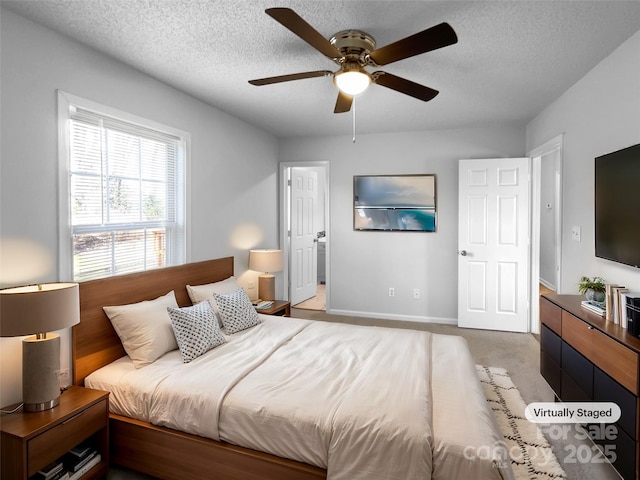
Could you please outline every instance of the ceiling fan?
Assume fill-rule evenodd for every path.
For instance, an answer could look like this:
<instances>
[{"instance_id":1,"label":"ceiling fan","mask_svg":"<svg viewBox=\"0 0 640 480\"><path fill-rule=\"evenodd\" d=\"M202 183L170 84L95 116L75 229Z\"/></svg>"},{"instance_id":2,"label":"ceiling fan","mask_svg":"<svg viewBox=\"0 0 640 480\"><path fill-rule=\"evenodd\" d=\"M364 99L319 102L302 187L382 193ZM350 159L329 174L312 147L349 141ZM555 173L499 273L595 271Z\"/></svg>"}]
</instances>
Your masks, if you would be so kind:
<instances>
[{"instance_id":1,"label":"ceiling fan","mask_svg":"<svg viewBox=\"0 0 640 480\"><path fill-rule=\"evenodd\" d=\"M250 84L258 86L310 78L331 76L339 90L334 113L349 112L353 102L353 97L363 92L372 83L383 86L426 102L434 98L439 92L428 87L383 71L368 72L365 67L370 66L374 67L381 66L457 43L457 35L449 24L442 23L383 47L376 49L375 39L367 33L359 30L346 30L338 32L329 41L290 8L269 8L265 12L321 53L339 65L340 69L335 72L327 70L312 71L250 80Z\"/></svg>"}]
</instances>

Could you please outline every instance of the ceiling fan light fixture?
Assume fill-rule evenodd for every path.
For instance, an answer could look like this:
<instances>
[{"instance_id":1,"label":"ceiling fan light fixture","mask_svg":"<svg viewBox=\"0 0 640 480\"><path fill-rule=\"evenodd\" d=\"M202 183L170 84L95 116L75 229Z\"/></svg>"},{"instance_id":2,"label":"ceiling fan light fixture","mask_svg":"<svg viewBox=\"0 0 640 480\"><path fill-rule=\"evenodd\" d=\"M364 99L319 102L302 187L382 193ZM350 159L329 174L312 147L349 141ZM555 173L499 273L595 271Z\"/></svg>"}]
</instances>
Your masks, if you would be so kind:
<instances>
[{"instance_id":1,"label":"ceiling fan light fixture","mask_svg":"<svg viewBox=\"0 0 640 480\"><path fill-rule=\"evenodd\" d=\"M356 96L364 92L368 88L371 83L371 76L365 71L361 69L353 70L341 71L334 75L334 82L340 91L349 96Z\"/></svg>"},{"instance_id":2,"label":"ceiling fan light fixture","mask_svg":"<svg viewBox=\"0 0 640 480\"><path fill-rule=\"evenodd\" d=\"M379 48L371 35L363 31L354 29L339 31L329 41L294 11L289 8L282 7L266 9L267 14L317 51L340 66L337 73L325 70L297 73L257 79L248 81L252 85L259 86L318 77L331 76L339 92L333 112L338 114L350 111L353 107L355 120L355 97L361 94L373 83L426 102L434 98L438 91L412 81L382 71L368 72L364 68L382 66L458 43L457 35L450 25L444 22Z\"/></svg>"}]
</instances>

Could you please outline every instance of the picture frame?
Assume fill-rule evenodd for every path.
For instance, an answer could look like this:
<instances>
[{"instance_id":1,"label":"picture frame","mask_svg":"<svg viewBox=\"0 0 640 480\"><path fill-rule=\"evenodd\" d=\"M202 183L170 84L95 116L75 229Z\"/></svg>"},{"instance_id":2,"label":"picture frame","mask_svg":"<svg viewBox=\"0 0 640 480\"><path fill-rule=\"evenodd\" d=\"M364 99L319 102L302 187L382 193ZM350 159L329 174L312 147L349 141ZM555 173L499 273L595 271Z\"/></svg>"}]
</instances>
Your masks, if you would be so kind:
<instances>
[{"instance_id":1,"label":"picture frame","mask_svg":"<svg viewBox=\"0 0 640 480\"><path fill-rule=\"evenodd\" d=\"M353 180L353 229L359 231L396 231L435 232L437 228L437 205L436 174L402 174L400 175L354 175Z\"/></svg>"}]
</instances>

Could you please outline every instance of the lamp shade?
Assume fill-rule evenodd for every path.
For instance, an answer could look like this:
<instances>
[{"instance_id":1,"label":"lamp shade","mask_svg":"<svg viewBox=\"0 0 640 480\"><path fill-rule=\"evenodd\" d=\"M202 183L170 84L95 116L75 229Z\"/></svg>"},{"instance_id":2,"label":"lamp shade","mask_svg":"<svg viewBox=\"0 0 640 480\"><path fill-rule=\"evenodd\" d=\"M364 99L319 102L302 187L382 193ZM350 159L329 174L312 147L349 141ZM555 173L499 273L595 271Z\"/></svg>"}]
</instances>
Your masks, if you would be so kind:
<instances>
[{"instance_id":1,"label":"lamp shade","mask_svg":"<svg viewBox=\"0 0 640 480\"><path fill-rule=\"evenodd\" d=\"M4 337L19 336L44 333L69 327L79 323L80 319L79 306L79 289L77 283L46 283L42 284L11 288L0 290L0 336Z\"/></svg>"},{"instance_id":2,"label":"lamp shade","mask_svg":"<svg viewBox=\"0 0 640 480\"><path fill-rule=\"evenodd\" d=\"M284 267L282 251L275 249L265 249L261 250L250 250L249 268L252 270L264 272L273 272L282 271Z\"/></svg>"}]
</instances>

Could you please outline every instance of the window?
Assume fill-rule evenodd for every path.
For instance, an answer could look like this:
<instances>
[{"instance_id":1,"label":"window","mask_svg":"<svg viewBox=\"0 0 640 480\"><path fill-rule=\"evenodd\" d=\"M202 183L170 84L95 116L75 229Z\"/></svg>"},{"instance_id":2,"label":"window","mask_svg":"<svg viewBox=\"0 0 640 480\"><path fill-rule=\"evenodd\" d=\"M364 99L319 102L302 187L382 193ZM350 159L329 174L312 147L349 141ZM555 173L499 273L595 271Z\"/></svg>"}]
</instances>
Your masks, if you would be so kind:
<instances>
[{"instance_id":1,"label":"window","mask_svg":"<svg viewBox=\"0 0 640 480\"><path fill-rule=\"evenodd\" d=\"M185 263L185 165L188 134L65 94L60 92L61 139L63 163L61 185L61 205L65 205L68 213L68 225L62 229L61 249L71 253L72 276L75 281L80 281Z\"/></svg>"}]
</instances>

